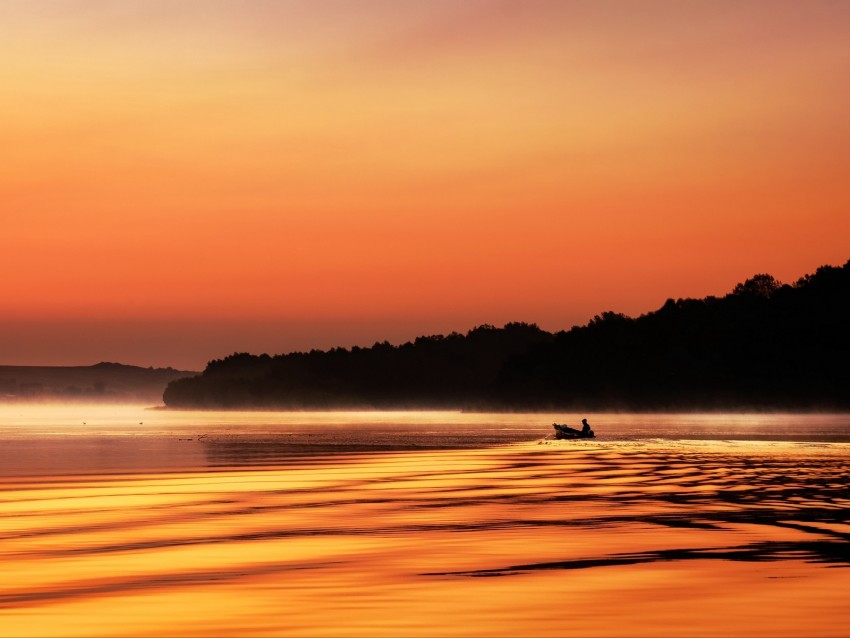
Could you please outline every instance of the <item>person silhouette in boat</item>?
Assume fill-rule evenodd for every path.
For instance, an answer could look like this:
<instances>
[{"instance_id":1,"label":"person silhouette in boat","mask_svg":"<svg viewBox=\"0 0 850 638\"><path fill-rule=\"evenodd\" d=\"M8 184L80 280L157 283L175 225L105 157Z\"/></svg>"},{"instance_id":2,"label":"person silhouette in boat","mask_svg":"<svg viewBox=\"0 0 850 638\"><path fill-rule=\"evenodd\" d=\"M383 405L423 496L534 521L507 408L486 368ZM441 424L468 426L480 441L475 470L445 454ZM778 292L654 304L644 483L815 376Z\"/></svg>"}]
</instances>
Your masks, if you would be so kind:
<instances>
[{"instance_id":1,"label":"person silhouette in boat","mask_svg":"<svg viewBox=\"0 0 850 638\"><path fill-rule=\"evenodd\" d=\"M582 420L582 427L581 434L584 436L592 436L593 432L590 427L586 418Z\"/></svg>"}]
</instances>

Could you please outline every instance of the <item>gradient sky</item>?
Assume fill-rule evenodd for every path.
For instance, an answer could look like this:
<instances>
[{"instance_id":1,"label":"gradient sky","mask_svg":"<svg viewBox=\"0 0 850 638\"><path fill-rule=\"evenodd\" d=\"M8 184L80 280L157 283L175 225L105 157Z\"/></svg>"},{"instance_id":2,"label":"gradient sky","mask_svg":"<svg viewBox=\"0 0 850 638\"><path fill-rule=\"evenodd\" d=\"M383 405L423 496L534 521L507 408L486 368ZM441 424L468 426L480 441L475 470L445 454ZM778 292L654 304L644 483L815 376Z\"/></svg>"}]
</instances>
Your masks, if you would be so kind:
<instances>
[{"instance_id":1,"label":"gradient sky","mask_svg":"<svg viewBox=\"0 0 850 638\"><path fill-rule=\"evenodd\" d=\"M478 324L528 320L552 331L584 322L604 309L639 314L660 307L666 298L720 295L759 271L789 282L823 264L843 264L850 256L850 1L598 1L198 0L194 1L0 0L0 364L90 364L101 360L196 369L233 351L271 352L404 341L421 334L464 331Z\"/></svg>"}]
</instances>

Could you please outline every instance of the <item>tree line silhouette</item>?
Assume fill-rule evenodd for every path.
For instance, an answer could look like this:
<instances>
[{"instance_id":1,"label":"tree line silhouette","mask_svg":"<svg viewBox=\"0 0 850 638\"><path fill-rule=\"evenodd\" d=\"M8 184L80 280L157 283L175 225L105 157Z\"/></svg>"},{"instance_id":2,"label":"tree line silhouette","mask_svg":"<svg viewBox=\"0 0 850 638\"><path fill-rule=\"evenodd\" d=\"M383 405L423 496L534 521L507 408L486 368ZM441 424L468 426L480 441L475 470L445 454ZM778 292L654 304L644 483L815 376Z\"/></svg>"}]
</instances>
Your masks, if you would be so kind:
<instances>
[{"instance_id":1,"label":"tree line silhouette","mask_svg":"<svg viewBox=\"0 0 850 638\"><path fill-rule=\"evenodd\" d=\"M224 408L419 407L534 410L564 408L641 410L758 408L789 409L847 409L850 402L850 261L840 267L824 266L789 286L764 273L754 276L723 297L669 300L659 309L636 318L605 311L585 325L552 334L527 323L510 323L501 328L483 324L464 334L425 336L396 347L384 341L367 348L317 350L273 356L238 353L209 363L202 375L170 381L164 393L165 404L174 407Z\"/></svg>"}]
</instances>

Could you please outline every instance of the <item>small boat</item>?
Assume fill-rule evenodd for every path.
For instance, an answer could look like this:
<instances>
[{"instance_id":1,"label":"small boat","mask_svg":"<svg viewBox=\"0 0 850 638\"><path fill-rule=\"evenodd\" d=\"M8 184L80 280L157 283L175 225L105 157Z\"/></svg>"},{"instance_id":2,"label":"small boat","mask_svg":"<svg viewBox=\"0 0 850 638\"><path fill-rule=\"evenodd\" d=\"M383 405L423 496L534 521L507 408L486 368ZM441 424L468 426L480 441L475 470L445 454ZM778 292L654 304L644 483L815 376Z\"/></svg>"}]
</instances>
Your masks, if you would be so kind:
<instances>
[{"instance_id":1,"label":"small boat","mask_svg":"<svg viewBox=\"0 0 850 638\"><path fill-rule=\"evenodd\" d=\"M595 438L594 430L590 430L586 433L583 433L582 430L577 429L564 425L553 423L553 427L555 431L555 439L562 439L589 438Z\"/></svg>"}]
</instances>

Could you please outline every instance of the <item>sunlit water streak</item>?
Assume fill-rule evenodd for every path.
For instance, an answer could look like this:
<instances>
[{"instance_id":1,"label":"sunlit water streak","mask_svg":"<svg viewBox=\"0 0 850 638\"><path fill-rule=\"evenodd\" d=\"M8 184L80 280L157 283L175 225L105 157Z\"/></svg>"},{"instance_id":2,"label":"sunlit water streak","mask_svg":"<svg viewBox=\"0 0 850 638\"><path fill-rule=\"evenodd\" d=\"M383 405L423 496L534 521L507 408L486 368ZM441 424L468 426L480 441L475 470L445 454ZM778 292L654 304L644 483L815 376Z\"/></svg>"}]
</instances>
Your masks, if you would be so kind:
<instances>
[{"instance_id":1,"label":"sunlit water streak","mask_svg":"<svg viewBox=\"0 0 850 638\"><path fill-rule=\"evenodd\" d=\"M850 421L845 415L591 415L590 420L601 436L593 441L548 440L551 420L575 422L574 416L435 413L204 413L90 407L87 412L0 410L0 552L4 577L0 585L0 636L172 636L577 635L687 635L844 636L850 623L845 594L850 581L850 461L846 442ZM806 442L774 440L782 432L806 432Z\"/></svg>"}]
</instances>

